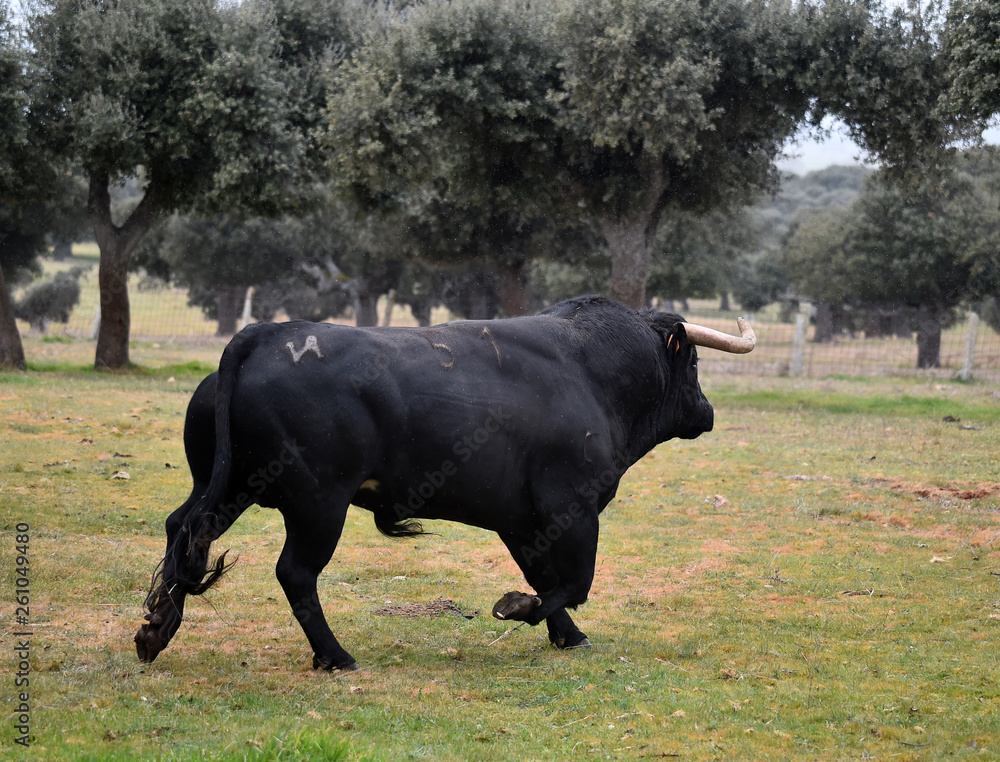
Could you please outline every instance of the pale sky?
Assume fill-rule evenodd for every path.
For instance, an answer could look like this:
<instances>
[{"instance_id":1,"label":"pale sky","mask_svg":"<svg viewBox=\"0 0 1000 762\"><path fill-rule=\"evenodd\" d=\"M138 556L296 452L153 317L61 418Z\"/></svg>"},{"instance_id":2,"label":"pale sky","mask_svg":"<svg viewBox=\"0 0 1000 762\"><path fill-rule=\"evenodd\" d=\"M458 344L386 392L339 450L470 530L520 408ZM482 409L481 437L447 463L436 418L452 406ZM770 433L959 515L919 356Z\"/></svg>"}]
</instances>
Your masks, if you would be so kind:
<instances>
[{"instance_id":1,"label":"pale sky","mask_svg":"<svg viewBox=\"0 0 1000 762\"><path fill-rule=\"evenodd\" d=\"M784 171L800 175L833 165L855 165L864 163L860 148L849 138L843 130L834 129L830 137L823 141L815 140L801 134L798 140L787 145L785 151L787 158L778 162L778 166ZM988 144L1000 145L1000 127L994 127L986 132L984 136Z\"/></svg>"}]
</instances>

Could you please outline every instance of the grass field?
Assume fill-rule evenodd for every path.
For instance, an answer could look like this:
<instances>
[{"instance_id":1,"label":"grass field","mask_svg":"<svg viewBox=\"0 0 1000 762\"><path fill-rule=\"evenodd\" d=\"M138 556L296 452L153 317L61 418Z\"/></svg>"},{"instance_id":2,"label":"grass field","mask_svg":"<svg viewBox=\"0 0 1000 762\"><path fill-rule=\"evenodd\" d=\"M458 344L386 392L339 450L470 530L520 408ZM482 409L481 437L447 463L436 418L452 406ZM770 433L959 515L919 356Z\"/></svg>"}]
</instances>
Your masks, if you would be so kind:
<instances>
[{"instance_id":1,"label":"grass field","mask_svg":"<svg viewBox=\"0 0 1000 762\"><path fill-rule=\"evenodd\" d=\"M392 541L376 533L369 515L353 508L340 547L319 584L330 625L364 670L344 675L313 672L310 651L272 573L284 534L278 513L252 507L220 542L241 557L232 572L204 599L190 599L180 633L152 666L138 663L132 642L151 572L163 553L163 518L187 496L189 480L180 439L186 402L222 346L159 360L163 347L144 346L157 370L118 376L88 372L74 344L37 344L53 351L49 370L0 375L0 506L3 724L0 757L15 759L659 759L1000 758L1000 461L1000 393L995 386L901 379L873 381L704 378L705 392L717 407L716 430L694 441L665 443L632 469L603 517L597 574L590 601L574 616L595 646L567 653L549 647L544 628L507 629L488 612L501 593L526 586L500 542L490 533L436 522L432 536ZM16 567L18 523L29 523L31 748L16 746Z\"/></svg>"}]
</instances>

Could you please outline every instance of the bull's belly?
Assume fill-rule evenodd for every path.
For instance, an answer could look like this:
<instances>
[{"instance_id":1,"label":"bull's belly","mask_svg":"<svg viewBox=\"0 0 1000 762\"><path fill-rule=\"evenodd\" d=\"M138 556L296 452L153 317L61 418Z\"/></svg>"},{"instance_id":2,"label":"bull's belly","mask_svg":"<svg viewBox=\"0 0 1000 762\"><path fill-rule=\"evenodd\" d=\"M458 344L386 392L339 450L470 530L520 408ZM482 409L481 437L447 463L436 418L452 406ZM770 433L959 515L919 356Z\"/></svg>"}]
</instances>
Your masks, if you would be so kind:
<instances>
[{"instance_id":1,"label":"bull's belly","mask_svg":"<svg viewBox=\"0 0 1000 762\"><path fill-rule=\"evenodd\" d=\"M490 485L457 489L458 485L448 483L449 475L441 471L430 471L404 482L385 482L372 478L363 483L352 500L353 504L370 511L385 512L397 520L426 519L453 521L494 531L501 531L522 516L527 506L521 489L500 488Z\"/></svg>"}]
</instances>

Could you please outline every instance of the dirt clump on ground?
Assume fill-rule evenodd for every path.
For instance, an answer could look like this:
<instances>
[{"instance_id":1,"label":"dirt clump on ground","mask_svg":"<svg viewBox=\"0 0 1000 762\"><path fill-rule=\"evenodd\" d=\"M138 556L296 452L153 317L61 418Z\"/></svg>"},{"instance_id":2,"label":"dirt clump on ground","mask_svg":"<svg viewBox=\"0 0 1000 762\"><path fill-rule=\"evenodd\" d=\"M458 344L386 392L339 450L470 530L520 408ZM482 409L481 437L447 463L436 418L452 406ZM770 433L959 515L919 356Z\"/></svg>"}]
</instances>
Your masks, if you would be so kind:
<instances>
[{"instance_id":1,"label":"dirt clump on ground","mask_svg":"<svg viewBox=\"0 0 1000 762\"><path fill-rule=\"evenodd\" d=\"M467 614L451 600L446 598L439 598L429 603L404 603L386 606L375 610L373 614L377 616L394 616L411 618L425 616L437 616L448 614L462 616L466 618L474 618L479 612Z\"/></svg>"}]
</instances>

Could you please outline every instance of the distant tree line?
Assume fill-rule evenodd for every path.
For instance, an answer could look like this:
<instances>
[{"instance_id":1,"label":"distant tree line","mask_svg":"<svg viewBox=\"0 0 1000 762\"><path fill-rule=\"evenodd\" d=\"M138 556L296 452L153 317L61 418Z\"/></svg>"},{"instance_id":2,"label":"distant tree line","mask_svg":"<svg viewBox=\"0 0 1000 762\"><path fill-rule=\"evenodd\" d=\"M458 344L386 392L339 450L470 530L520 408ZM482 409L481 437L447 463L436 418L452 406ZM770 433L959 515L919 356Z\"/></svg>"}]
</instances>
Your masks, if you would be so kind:
<instances>
[{"instance_id":1,"label":"distant tree line","mask_svg":"<svg viewBox=\"0 0 1000 762\"><path fill-rule=\"evenodd\" d=\"M817 307L816 341L824 341L853 328L872 336L891 334L908 337L913 330L917 331L918 367L937 367L940 363L941 329L955 321L960 307L979 307L980 300L992 301L1000 290L1000 152L994 148L981 148L958 153L944 173L901 187L885 172L871 173L856 200L850 205L806 212L796 218L781 248L781 264L794 295L813 301ZM986 315L996 324L992 309Z\"/></svg>"},{"instance_id":2,"label":"distant tree line","mask_svg":"<svg viewBox=\"0 0 1000 762\"><path fill-rule=\"evenodd\" d=\"M140 267L180 283L229 330L240 290L256 286L261 319L279 310L314 317L352 305L359 323L374 323L378 297L390 293L423 320L436 300L476 318L518 314L567 291L602 290L636 308L653 296L711 296L732 292L747 304L793 286L801 296L828 302L782 272L793 265L769 255L767 222L746 209L779 185L775 160L796 130L839 116L860 146L885 164L877 185L903 205L925 204L909 221L957 207L949 198L971 182L984 199L985 179L973 181L965 164L951 170L954 140L975 137L1000 108L996 82L997 27L989 0L956 0L948 8L826 0L798 3L759 0L432 0L392 3L374 0L40 0L16 20L0 1L0 365L24 367L23 354L5 276L32 270L43 247L87 227L100 248L100 322L95 357L97 368L129 365L128 271ZM997 292L988 266L970 261L965 297ZM920 297L916 310L941 317L956 304L951 296ZM852 234L867 247L887 234L874 222ZM134 183L132 204L115 205L112 189ZM970 257L986 244L962 240L971 248L940 255ZM906 252L886 245L883 256L894 262ZM899 299L887 291L862 298ZM944 232L924 231L939 245Z\"/></svg>"}]
</instances>

